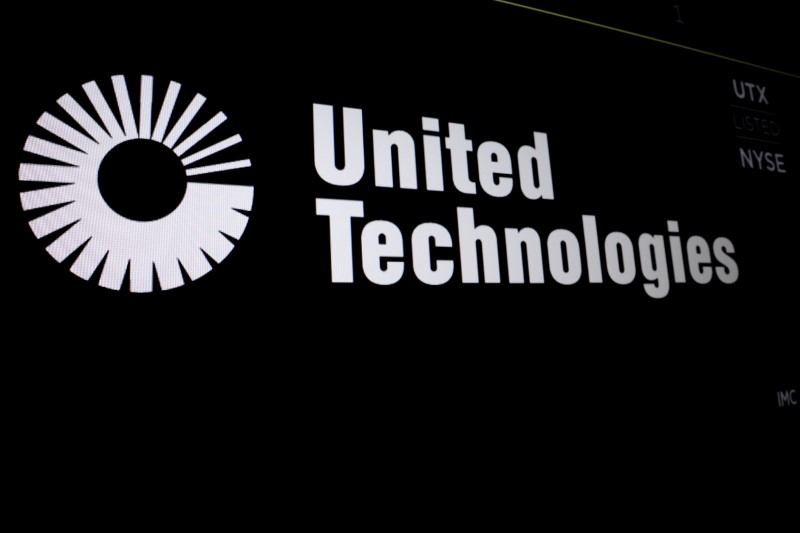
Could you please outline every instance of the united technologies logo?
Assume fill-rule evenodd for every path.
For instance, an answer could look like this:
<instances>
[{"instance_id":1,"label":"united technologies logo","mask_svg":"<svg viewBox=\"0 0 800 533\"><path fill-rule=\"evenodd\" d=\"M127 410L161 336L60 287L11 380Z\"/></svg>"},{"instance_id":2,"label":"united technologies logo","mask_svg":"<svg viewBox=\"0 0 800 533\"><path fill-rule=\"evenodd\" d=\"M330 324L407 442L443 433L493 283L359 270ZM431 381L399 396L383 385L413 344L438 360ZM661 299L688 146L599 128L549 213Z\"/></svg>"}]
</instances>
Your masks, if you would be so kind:
<instances>
[{"instance_id":1,"label":"united technologies logo","mask_svg":"<svg viewBox=\"0 0 800 533\"><path fill-rule=\"evenodd\" d=\"M142 75L136 92L130 93L124 75L115 75L103 90L95 80L82 85L83 94L66 94L57 100L58 107L40 116L36 133L28 136L24 148L26 157L19 167L22 209L31 215L29 225L37 239L44 240L47 252L59 263L66 263L73 274L109 289L143 293L176 288L201 277L228 256L246 229L253 203L254 187L244 184L240 173L252 166L250 159L241 157L242 137L227 130L226 114L204 111L205 96L185 94L180 83L156 84L152 76ZM116 107L113 111L106 96L113 92Z\"/></svg>"}]
</instances>

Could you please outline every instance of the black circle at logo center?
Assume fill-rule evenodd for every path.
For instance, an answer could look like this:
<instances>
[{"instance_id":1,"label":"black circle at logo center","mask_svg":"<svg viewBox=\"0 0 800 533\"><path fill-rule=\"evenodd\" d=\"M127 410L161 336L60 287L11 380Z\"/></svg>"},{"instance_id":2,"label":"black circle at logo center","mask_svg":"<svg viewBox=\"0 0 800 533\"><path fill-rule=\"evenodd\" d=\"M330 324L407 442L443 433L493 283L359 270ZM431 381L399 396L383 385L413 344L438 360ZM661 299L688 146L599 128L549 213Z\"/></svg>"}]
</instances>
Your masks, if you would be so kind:
<instances>
[{"instance_id":1,"label":"black circle at logo center","mask_svg":"<svg viewBox=\"0 0 800 533\"><path fill-rule=\"evenodd\" d=\"M138 221L150 221L162 218L172 212L182 201L186 191L187 179L183 165L177 155L167 147L155 141L139 139L122 142L110 151L102 161L98 173L98 185L101 195L110 207L119 214L127 218Z\"/></svg>"}]
</instances>

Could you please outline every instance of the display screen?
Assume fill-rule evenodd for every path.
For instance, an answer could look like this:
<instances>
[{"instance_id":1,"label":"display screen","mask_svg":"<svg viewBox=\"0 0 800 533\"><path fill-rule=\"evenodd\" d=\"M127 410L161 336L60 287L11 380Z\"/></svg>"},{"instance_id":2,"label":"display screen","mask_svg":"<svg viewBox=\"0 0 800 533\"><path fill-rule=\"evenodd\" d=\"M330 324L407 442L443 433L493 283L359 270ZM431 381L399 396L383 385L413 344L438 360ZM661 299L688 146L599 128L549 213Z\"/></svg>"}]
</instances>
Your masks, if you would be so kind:
<instances>
[{"instance_id":1,"label":"display screen","mask_svg":"<svg viewBox=\"0 0 800 533\"><path fill-rule=\"evenodd\" d=\"M265 13L237 3L187 17L144 8L102 21L71 7L27 14L22 20L36 38L14 44L7 73L2 208L6 228L7 332L24 348L16 357L29 373L30 360L55 383L61 375L111 391L143 389L212 403L221 397L254 415L281 403L283 415L323 419L337 411L432 422L439 418L633 425L647 423L680 431L766 420L788 425L800 410L796 358L795 196L800 168L800 65L785 9L725 7L715 11L690 4L657 3L632 9L596 2L485 2L364 4L267 8Z\"/></svg>"}]
</instances>

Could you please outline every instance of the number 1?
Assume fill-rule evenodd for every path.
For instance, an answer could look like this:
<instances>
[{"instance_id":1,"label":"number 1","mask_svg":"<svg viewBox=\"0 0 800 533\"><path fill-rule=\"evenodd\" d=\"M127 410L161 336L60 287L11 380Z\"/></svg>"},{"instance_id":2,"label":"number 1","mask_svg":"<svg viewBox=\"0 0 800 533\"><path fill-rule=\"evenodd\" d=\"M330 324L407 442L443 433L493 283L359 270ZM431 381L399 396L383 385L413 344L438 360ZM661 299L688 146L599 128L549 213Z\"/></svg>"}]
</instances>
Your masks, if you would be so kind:
<instances>
[{"instance_id":1,"label":"number 1","mask_svg":"<svg viewBox=\"0 0 800 533\"><path fill-rule=\"evenodd\" d=\"M673 5L673 6L676 11L677 16L676 23L682 24L684 23L681 17L680 10L680 6L676 4L677 5Z\"/></svg>"}]
</instances>

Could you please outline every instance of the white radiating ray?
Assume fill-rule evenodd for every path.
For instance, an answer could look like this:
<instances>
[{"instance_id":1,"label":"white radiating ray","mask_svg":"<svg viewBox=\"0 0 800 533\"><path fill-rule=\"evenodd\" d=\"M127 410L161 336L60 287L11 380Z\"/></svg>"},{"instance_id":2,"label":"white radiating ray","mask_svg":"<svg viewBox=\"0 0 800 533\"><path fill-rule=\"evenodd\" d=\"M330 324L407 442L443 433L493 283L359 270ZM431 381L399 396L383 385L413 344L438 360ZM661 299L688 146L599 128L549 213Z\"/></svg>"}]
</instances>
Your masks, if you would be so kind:
<instances>
[{"instance_id":1,"label":"white radiating ray","mask_svg":"<svg viewBox=\"0 0 800 533\"><path fill-rule=\"evenodd\" d=\"M165 261L156 261L154 264L159 282L162 290L167 290L179 287L183 285L183 276L181 271L179 262L177 261L163 260Z\"/></svg>"},{"instance_id":2,"label":"white radiating ray","mask_svg":"<svg viewBox=\"0 0 800 533\"><path fill-rule=\"evenodd\" d=\"M99 285L105 288L116 290L121 290L125 275L129 262L129 260L123 255L110 251L107 255L103 270L99 281Z\"/></svg>"},{"instance_id":3,"label":"white radiating ray","mask_svg":"<svg viewBox=\"0 0 800 533\"><path fill-rule=\"evenodd\" d=\"M91 236L86 224L79 220L78 222L61 235L52 243L46 249L48 252L56 261L61 262L65 259L87 241Z\"/></svg>"},{"instance_id":4,"label":"white radiating ray","mask_svg":"<svg viewBox=\"0 0 800 533\"><path fill-rule=\"evenodd\" d=\"M185 269L191 280L195 280L207 274L212 268L205 256L199 248L195 249L182 249L178 256L178 260L183 267Z\"/></svg>"},{"instance_id":5,"label":"white radiating ray","mask_svg":"<svg viewBox=\"0 0 800 533\"><path fill-rule=\"evenodd\" d=\"M139 130L139 137L142 139L150 139L151 135L152 106L153 92L153 80L152 76L142 75L141 80L140 107Z\"/></svg>"},{"instance_id":6,"label":"white radiating ray","mask_svg":"<svg viewBox=\"0 0 800 533\"><path fill-rule=\"evenodd\" d=\"M169 148L172 148L191 122L206 100L204 96L197 94L177 122L167 137L162 143Z\"/></svg>"},{"instance_id":7,"label":"white radiating ray","mask_svg":"<svg viewBox=\"0 0 800 533\"><path fill-rule=\"evenodd\" d=\"M231 162L205 166L192 168L186 171L187 176L194 176L237 169L246 168L251 166L251 162L248 158L247 160L242 160Z\"/></svg>"},{"instance_id":8,"label":"white radiating ray","mask_svg":"<svg viewBox=\"0 0 800 533\"><path fill-rule=\"evenodd\" d=\"M23 149L27 152L45 157L54 160L71 165L78 166L85 161L87 155L79 151L32 136L29 136Z\"/></svg>"},{"instance_id":9,"label":"white radiating ray","mask_svg":"<svg viewBox=\"0 0 800 533\"><path fill-rule=\"evenodd\" d=\"M109 138L108 133L76 102L72 96L65 94L57 102L96 142L106 142Z\"/></svg>"},{"instance_id":10,"label":"white radiating ray","mask_svg":"<svg viewBox=\"0 0 800 533\"><path fill-rule=\"evenodd\" d=\"M82 133L76 130L59 119L48 113L44 113L37 122L39 126L62 139L85 153L91 150L97 143Z\"/></svg>"},{"instance_id":11,"label":"white radiating ray","mask_svg":"<svg viewBox=\"0 0 800 533\"><path fill-rule=\"evenodd\" d=\"M98 114L110 135L114 139L120 139L124 137L124 134L105 98L101 92L96 82L92 81L83 85L84 90Z\"/></svg>"},{"instance_id":12,"label":"white radiating ray","mask_svg":"<svg viewBox=\"0 0 800 533\"><path fill-rule=\"evenodd\" d=\"M159 114L153 134L151 139L157 142L162 142L177 99L181 88L181 85L176 82L172 81L169 86Z\"/></svg>"},{"instance_id":13,"label":"white radiating ray","mask_svg":"<svg viewBox=\"0 0 800 533\"><path fill-rule=\"evenodd\" d=\"M131 102L124 76L120 75L112 76L112 81L123 126L125 136L129 138L134 138L138 137L138 133L136 125Z\"/></svg>"},{"instance_id":14,"label":"white radiating ray","mask_svg":"<svg viewBox=\"0 0 800 533\"><path fill-rule=\"evenodd\" d=\"M235 209L250 211L252 207L252 187L232 185L196 184L203 186L198 189L198 196L195 200L195 206L200 206L204 209L213 210L208 212L211 216L203 216L203 211L192 211L191 216L195 217L195 231L202 234L212 234L220 232L237 239L241 237L248 222L248 217L234 210ZM220 199L224 200L224 210L220 210L216 205ZM218 259L212 255L215 260Z\"/></svg>"},{"instance_id":15,"label":"white radiating ray","mask_svg":"<svg viewBox=\"0 0 800 533\"><path fill-rule=\"evenodd\" d=\"M133 257L129 263L130 275L129 285L131 292L140 293L153 291L153 263L147 258Z\"/></svg>"},{"instance_id":16,"label":"white radiating ray","mask_svg":"<svg viewBox=\"0 0 800 533\"><path fill-rule=\"evenodd\" d=\"M218 263L222 261L233 249L233 245L230 240L224 237L221 232L209 232L205 243L203 249L212 259ZM248 223L245 220L245 225Z\"/></svg>"},{"instance_id":17,"label":"white radiating ray","mask_svg":"<svg viewBox=\"0 0 800 533\"><path fill-rule=\"evenodd\" d=\"M178 145L174 150L175 154L180 157L188 150L194 146L225 121L228 118L221 112L216 115Z\"/></svg>"},{"instance_id":18,"label":"white radiating ray","mask_svg":"<svg viewBox=\"0 0 800 533\"><path fill-rule=\"evenodd\" d=\"M95 240L90 240L84 248L81 253L72 265L69 270L86 281L90 278L106 255L108 250L98 245Z\"/></svg>"},{"instance_id":19,"label":"white radiating ray","mask_svg":"<svg viewBox=\"0 0 800 533\"><path fill-rule=\"evenodd\" d=\"M29 224L34 233L37 238L41 238L69 225L79 220L80 216L76 207L75 203L70 203L33 220Z\"/></svg>"},{"instance_id":20,"label":"white radiating ray","mask_svg":"<svg viewBox=\"0 0 800 533\"><path fill-rule=\"evenodd\" d=\"M44 188L23 192L20 194L23 211L52 206L74 201L76 198L75 187L71 184L61 186Z\"/></svg>"},{"instance_id":21,"label":"white radiating ray","mask_svg":"<svg viewBox=\"0 0 800 533\"><path fill-rule=\"evenodd\" d=\"M210 156L238 143L242 142L241 136L237 134L225 140L219 142L209 147L199 151L181 160L184 166L186 166Z\"/></svg>"},{"instance_id":22,"label":"white radiating ray","mask_svg":"<svg viewBox=\"0 0 800 533\"><path fill-rule=\"evenodd\" d=\"M34 181L58 183L73 183L83 178L82 168L59 165L39 164L21 163L19 170L19 179L23 181Z\"/></svg>"}]
</instances>

